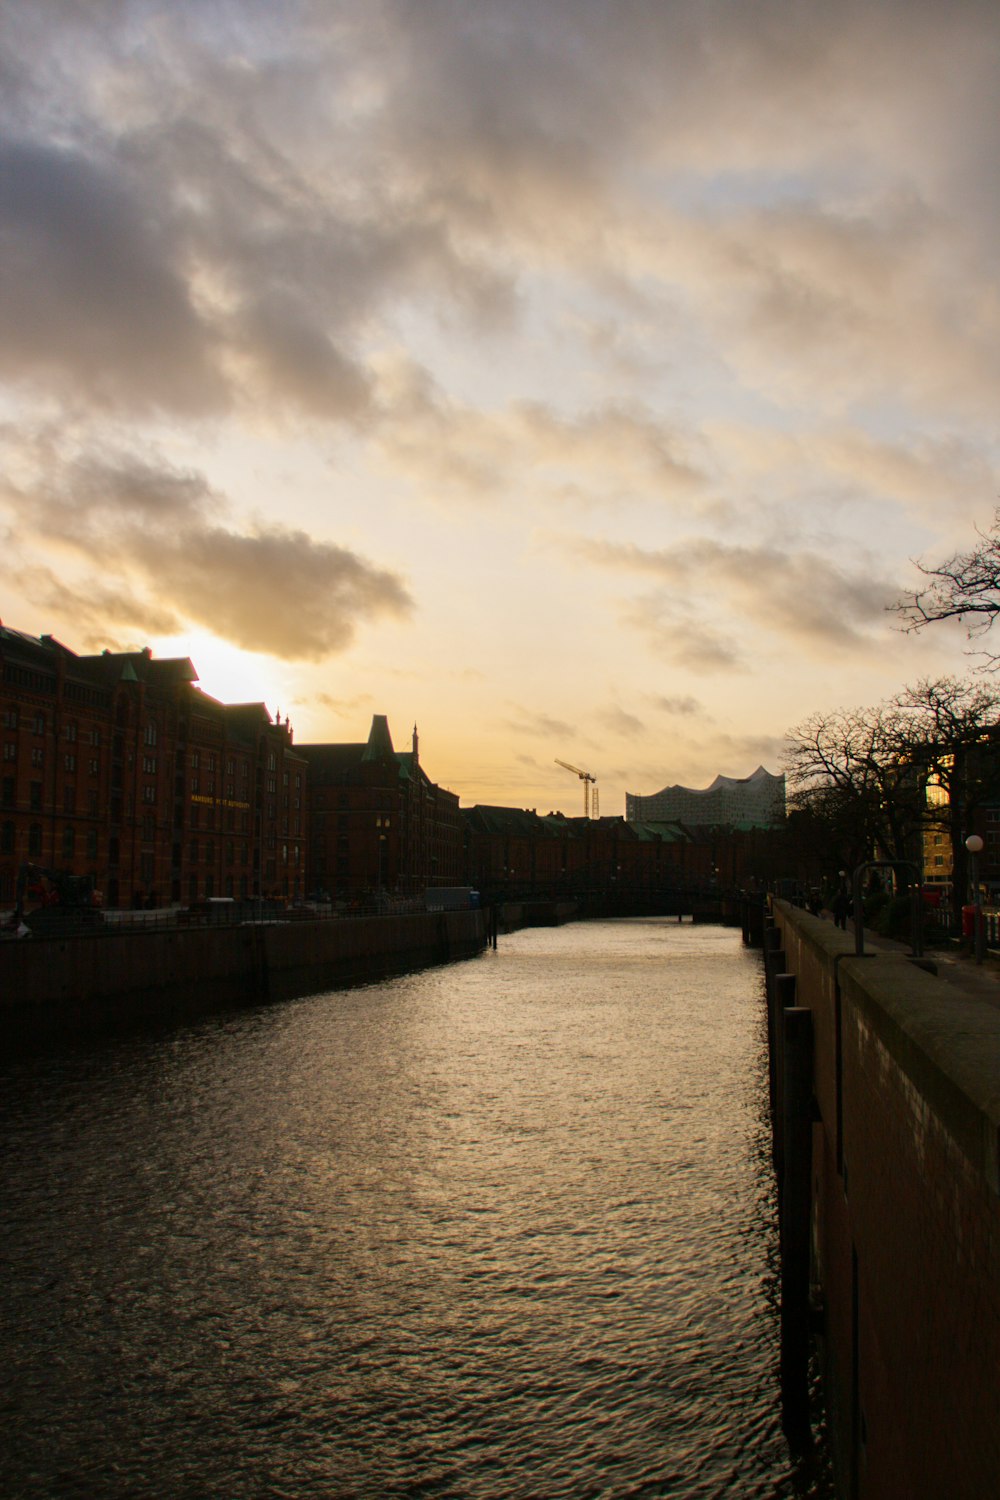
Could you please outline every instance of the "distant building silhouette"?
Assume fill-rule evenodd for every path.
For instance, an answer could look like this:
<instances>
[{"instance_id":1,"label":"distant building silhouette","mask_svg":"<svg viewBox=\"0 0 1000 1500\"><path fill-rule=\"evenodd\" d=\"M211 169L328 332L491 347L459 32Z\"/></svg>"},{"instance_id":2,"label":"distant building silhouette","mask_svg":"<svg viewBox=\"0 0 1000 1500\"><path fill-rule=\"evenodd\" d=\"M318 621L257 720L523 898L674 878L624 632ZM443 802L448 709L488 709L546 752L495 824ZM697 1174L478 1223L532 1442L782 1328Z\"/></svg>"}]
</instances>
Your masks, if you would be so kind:
<instances>
[{"instance_id":1,"label":"distant building silhouette","mask_svg":"<svg viewBox=\"0 0 1000 1500\"><path fill-rule=\"evenodd\" d=\"M695 844L688 831L675 824L654 829L641 825L628 825L622 817L566 817L559 811L540 816L536 810L478 804L461 812L466 826L468 880L493 899L529 897L536 895L575 897L600 893L610 900L618 892L650 895L666 888L706 884L712 876L710 847Z\"/></svg>"},{"instance_id":2,"label":"distant building silhouette","mask_svg":"<svg viewBox=\"0 0 1000 1500\"><path fill-rule=\"evenodd\" d=\"M765 832L727 832L727 827L764 829L784 815L784 780L761 769L742 782L720 777L704 793L676 787L650 797L627 797L628 817L587 818L484 805L461 810L458 796L431 781L421 766L416 725L409 750L396 751L385 715L374 715L366 741L295 746L289 721L272 720L264 703L224 704L201 691L190 659L155 659L150 649L81 656L48 634L37 638L0 624L0 910L12 905L22 864L93 878L108 907L180 905L219 896L292 898L324 892L338 900L368 899L375 892L418 897L427 887L472 884L494 899L537 896L600 899L613 909L620 894L644 899L668 888L742 884L746 870L767 862L757 843Z\"/></svg>"},{"instance_id":3,"label":"distant building silhouette","mask_svg":"<svg viewBox=\"0 0 1000 1500\"><path fill-rule=\"evenodd\" d=\"M673 784L651 795L626 794L626 819L629 823L679 821L687 825L742 828L779 826L785 818L785 776L768 773L761 765L749 777L738 779L720 775L703 791Z\"/></svg>"},{"instance_id":4,"label":"distant building silhouette","mask_svg":"<svg viewBox=\"0 0 1000 1500\"><path fill-rule=\"evenodd\" d=\"M464 834L457 795L433 783L420 765L418 734L414 725L410 751L395 751L386 715L374 715L367 742L296 745L309 767L311 851L308 874L309 892L328 894L337 900L353 900L377 891L415 896L429 886L461 884L464 867Z\"/></svg>"}]
</instances>

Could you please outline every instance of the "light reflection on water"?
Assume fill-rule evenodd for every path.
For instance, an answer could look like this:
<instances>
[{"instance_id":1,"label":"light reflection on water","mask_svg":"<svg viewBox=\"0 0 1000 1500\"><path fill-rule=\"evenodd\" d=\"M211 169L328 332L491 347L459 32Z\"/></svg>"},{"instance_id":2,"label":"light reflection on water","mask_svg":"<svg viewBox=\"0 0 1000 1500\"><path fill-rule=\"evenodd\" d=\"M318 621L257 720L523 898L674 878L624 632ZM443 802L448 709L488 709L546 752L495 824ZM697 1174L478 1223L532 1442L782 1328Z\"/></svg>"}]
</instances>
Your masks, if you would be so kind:
<instances>
[{"instance_id":1,"label":"light reflection on water","mask_svg":"<svg viewBox=\"0 0 1000 1500\"><path fill-rule=\"evenodd\" d=\"M8 1185L0 1215L11 1262L5 1285L6 1449L0 1468L4 1496L146 1496L777 1497L828 1493L792 1465L781 1435L776 1383L775 1226L766 1134L766 1083L759 960L742 950L738 932L644 920L527 931L501 940L500 952L463 963L13 1066L2 1080Z\"/></svg>"}]
</instances>

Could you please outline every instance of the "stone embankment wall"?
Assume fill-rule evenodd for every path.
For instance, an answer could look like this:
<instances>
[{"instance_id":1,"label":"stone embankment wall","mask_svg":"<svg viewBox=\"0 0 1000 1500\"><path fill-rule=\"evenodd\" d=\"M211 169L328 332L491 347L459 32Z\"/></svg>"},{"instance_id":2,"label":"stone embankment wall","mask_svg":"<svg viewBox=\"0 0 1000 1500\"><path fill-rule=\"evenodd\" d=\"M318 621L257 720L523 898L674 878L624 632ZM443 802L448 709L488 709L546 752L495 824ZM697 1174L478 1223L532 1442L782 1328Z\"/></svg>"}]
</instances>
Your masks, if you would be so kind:
<instances>
[{"instance_id":1,"label":"stone embankment wall","mask_svg":"<svg viewBox=\"0 0 1000 1500\"><path fill-rule=\"evenodd\" d=\"M561 925L574 919L579 913L579 904L575 901L551 901L502 902L497 909L497 923L500 931L508 933L527 927L543 927Z\"/></svg>"},{"instance_id":2,"label":"stone embankment wall","mask_svg":"<svg viewBox=\"0 0 1000 1500\"><path fill-rule=\"evenodd\" d=\"M852 936L783 902L774 903L776 934L766 941L776 1117L775 1155L783 1190L782 1255L795 1262L799 1218L811 1285L796 1282L794 1264L783 1267L783 1357L793 1361L799 1315L820 1327L833 1441L846 1500L971 1500L1000 1493L1000 1055L1000 1009L925 971L898 952L855 958ZM796 1135L804 1142L802 1190L796 1188ZM805 1101L796 1120L796 1068L806 1078Z\"/></svg>"},{"instance_id":3,"label":"stone embankment wall","mask_svg":"<svg viewBox=\"0 0 1000 1500\"><path fill-rule=\"evenodd\" d=\"M110 1018L154 1016L182 1008L197 1010L218 1001L285 997L317 990L328 984L372 977L392 970L472 955L486 945L486 912L466 911L250 925L108 933L57 940L24 940L0 944L0 1027L7 1037L50 1031L85 1030Z\"/></svg>"}]
</instances>

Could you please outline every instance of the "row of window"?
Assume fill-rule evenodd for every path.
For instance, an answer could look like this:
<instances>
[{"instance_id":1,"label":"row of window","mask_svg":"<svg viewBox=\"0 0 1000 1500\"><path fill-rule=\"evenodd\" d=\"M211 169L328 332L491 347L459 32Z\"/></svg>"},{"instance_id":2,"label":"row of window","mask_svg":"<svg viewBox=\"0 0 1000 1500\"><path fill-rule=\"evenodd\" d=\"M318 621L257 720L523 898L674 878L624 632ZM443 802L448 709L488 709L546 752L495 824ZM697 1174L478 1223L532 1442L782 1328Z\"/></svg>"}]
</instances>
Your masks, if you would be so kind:
<instances>
[{"instance_id":1,"label":"row of window","mask_svg":"<svg viewBox=\"0 0 1000 1500\"><path fill-rule=\"evenodd\" d=\"M0 711L0 723L4 729L17 730L22 723L17 706L9 706ZM36 736L44 736L46 732L46 715L41 712L36 712L30 718L31 732ZM63 736L67 742L76 743L78 739L78 725L74 720L64 725ZM84 737L87 743L98 747L102 742L100 727L91 727Z\"/></svg>"},{"instance_id":2,"label":"row of window","mask_svg":"<svg viewBox=\"0 0 1000 1500\"><path fill-rule=\"evenodd\" d=\"M198 750L191 753L191 765L194 770L203 769L213 774L217 768L217 759L214 753L206 753L202 768L202 756ZM17 730L19 722L18 708L8 708L2 711L2 725L4 729ZM157 732L155 724L146 725L143 742L148 749L157 745ZM78 727L74 722L64 726L64 739L75 744L78 738ZM95 747L102 744L100 728L92 728L85 736L86 742ZM157 758L146 754L143 758L143 770L149 774L156 774ZM40 736L45 734L45 715L39 714L33 719L33 733ZM224 771L228 778L236 778L237 763L234 757L227 757ZM16 759L16 740L4 744L4 759ZM249 776L249 764L241 760L239 767L242 780L246 782ZM268 791L276 792L276 777L272 774L268 779ZM295 773L294 783L296 790L301 791L302 780L301 773ZM282 780L285 788L290 786L290 772L284 771ZM115 749L118 756L122 754L121 736L117 736ZM272 753L269 758L269 769L273 771L275 758ZM41 748L35 748L33 755L41 755ZM233 795L233 784L231 780L229 795Z\"/></svg>"},{"instance_id":3,"label":"row of window","mask_svg":"<svg viewBox=\"0 0 1000 1500\"><path fill-rule=\"evenodd\" d=\"M204 769L212 773L217 769L215 752L207 752L203 755L198 749L191 752L191 766L193 770ZM234 758L228 758L226 768L227 774L235 775L235 762ZM242 770L245 777L248 773L248 766L243 762Z\"/></svg>"},{"instance_id":4,"label":"row of window","mask_svg":"<svg viewBox=\"0 0 1000 1500\"><path fill-rule=\"evenodd\" d=\"M192 770L205 770L211 773L222 768L222 756L217 757L214 752L202 752L194 749L189 757ZM245 782L249 777L250 765L248 760L240 759L238 767L236 757L228 755L225 759L225 775L230 778L235 777L238 768L242 779ZM269 756L269 769L274 770L274 753ZM284 784L288 785L288 776L286 772ZM180 757L178 757L178 767L180 764ZM297 777L297 785L301 778Z\"/></svg>"},{"instance_id":5,"label":"row of window","mask_svg":"<svg viewBox=\"0 0 1000 1500\"><path fill-rule=\"evenodd\" d=\"M17 741L5 741L3 745L2 758L3 762L9 764L16 762L17 758ZM42 747L31 747L31 767L41 770L44 766L44 753ZM77 757L75 752L67 752L64 756L63 761L64 769L69 772L75 772L77 768ZM88 761L88 770L90 775L95 776L100 775L100 761L98 757L91 757Z\"/></svg>"},{"instance_id":6,"label":"row of window","mask_svg":"<svg viewBox=\"0 0 1000 1500\"><path fill-rule=\"evenodd\" d=\"M202 845L196 840L189 845L189 858L191 865L201 862L212 866L215 862L215 844L211 841L207 841ZM241 844L238 850L232 841L228 841L225 847L225 857L227 866L234 866L238 863L244 867L249 866L249 845Z\"/></svg>"},{"instance_id":7,"label":"row of window","mask_svg":"<svg viewBox=\"0 0 1000 1500\"><path fill-rule=\"evenodd\" d=\"M214 830L216 825L216 816L214 807L201 807L194 805L189 810L189 824L192 830L202 826L209 830ZM250 812L244 809L238 812L238 831L248 834L250 830ZM225 829L230 832L237 832L237 812L232 809L225 809Z\"/></svg>"},{"instance_id":8,"label":"row of window","mask_svg":"<svg viewBox=\"0 0 1000 1500\"><path fill-rule=\"evenodd\" d=\"M189 856L192 864L203 862L210 865L215 862L215 843L207 840L203 846L194 840L190 845ZM16 825L10 820L0 823L0 854L12 854L16 853ZM33 822L28 829L27 857L38 857L42 854L43 824ZM62 830L61 843L63 859L70 860L76 854L78 837L76 827L68 825ZM243 843L238 850L230 840L225 847L227 865L233 866L238 863L244 867L249 865L249 847ZM97 829L84 830L81 846L89 859L97 859L99 837ZM281 844L281 860L283 864L301 862L300 845ZM117 866L120 856L120 844L117 836L109 839L109 863ZM144 841L152 841L155 830L144 823L142 834Z\"/></svg>"},{"instance_id":9,"label":"row of window","mask_svg":"<svg viewBox=\"0 0 1000 1500\"><path fill-rule=\"evenodd\" d=\"M17 705L9 705L0 710L0 723L4 729L16 730L25 722L30 722L31 732L39 737L46 733L47 722L45 713L39 711L31 713L29 721L23 721ZM143 744L149 749L158 745L158 723L150 720L143 727ZM74 720L64 724L63 737L70 742L77 742L80 727ZM91 745L98 746L102 743L100 727L91 727L84 736ZM234 775L236 770L236 757L228 757L226 761L227 775ZM205 757L208 770L216 769L216 755L210 751ZM200 752L194 751L191 758L192 767L199 768ZM275 757L272 751L268 760L268 769L273 770L275 766ZM241 769L244 779L250 770L246 762L241 762ZM288 776L286 772L284 784L288 785Z\"/></svg>"},{"instance_id":10,"label":"row of window","mask_svg":"<svg viewBox=\"0 0 1000 1500\"><path fill-rule=\"evenodd\" d=\"M271 774L267 775L266 788L269 794L276 794L277 788L277 778L275 774ZM290 773L284 770L282 777L282 784L284 789L289 789L291 784ZM301 791L302 780L301 773L295 773L294 784L296 791Z\"/></svg>"},{"instance_id":11,"label":"row of window","mask_svg":"<svg viewBox=\"0 0 1000 1500\"><path fill-rule=\"evenodd\" d=\"M8 821L0 824L0 853L9 855L16 853L16 828L14 823ZM28 827L27 858L41 857L43 845L43 826L35 822ZM63 860L72 860L76 853L78 840L76 827L69 825L62 830L61 847ZM81 846L90 860L96 860L98 856L98 830L86 830Z\"/></svg>"}]
</instances>

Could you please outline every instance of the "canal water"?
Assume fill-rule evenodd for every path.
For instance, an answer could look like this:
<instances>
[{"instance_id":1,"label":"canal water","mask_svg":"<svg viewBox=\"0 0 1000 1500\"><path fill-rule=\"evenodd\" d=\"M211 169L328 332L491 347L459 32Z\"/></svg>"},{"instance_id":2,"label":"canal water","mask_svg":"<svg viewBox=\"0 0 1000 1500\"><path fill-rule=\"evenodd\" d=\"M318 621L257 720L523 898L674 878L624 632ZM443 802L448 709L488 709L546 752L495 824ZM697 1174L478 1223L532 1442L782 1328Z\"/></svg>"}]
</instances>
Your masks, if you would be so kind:
<instances>
[{"instance_id":1,"label":"canal water","mask_svg":"<svg viewBox=\"0 0 1000 1500\"><path fill-rule=\"evenodd\" d=\"M8 1064L0 1077L5 1177L0 1213L4 1261L2 1495L15 1497L406 1497L826 1497L827 1480L791 1459L781 1433L777 1379L775 1206L767 1144L765 1035L759 961L731 930L641 919L522 931L472 961Z\"/></svg>"}]
</instances>

